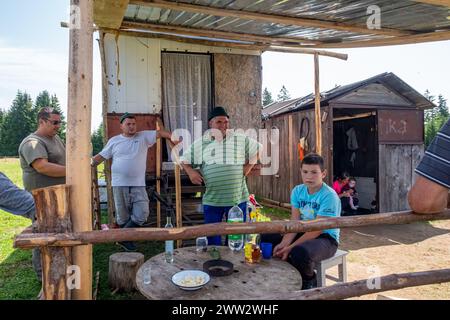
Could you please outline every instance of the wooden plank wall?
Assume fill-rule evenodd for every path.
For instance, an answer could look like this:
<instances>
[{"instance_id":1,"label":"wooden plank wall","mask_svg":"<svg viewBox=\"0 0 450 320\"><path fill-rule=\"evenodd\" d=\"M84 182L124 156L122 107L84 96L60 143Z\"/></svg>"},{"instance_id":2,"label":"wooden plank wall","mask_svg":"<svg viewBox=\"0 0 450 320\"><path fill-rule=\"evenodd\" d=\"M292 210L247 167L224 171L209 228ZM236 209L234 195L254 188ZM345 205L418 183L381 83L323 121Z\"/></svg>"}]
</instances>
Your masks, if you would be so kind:
<instances>
[{"instance_id":1,"label":"wooden plank wall","mask_svg":"<svg viewBox=\"0 0 450 320\"><path fill-rule=\"evenodd\" d=\"M279 166L278 174L256 177L252 177L248 179L248 184L250 192L262 197L282 202L289 203L291 190L297 185L302 183L300 169L300 161L298 155L297 144L300 138L300 129L302 118L309 118L310 130L308 138L309 150L305 153L315 152L315 138L314 109L310 109L268 119L264 122L264 126L268 130L273 127L280 129ZM323 123L322 142L322 154L324 157L326 169L329 170L332 162L332 150L330 144L330 139L332 139L332 115L328 114L326 121ZM291 118L291 131L292 137L289 139L289 118ZM329 174L325 182L330 183L333 175ZM329 112L328 108L323 108L320 112ZM271 155L271 151L269 146L269 155Z\"/></svg>"},{"instance_id":2,"label":"wooden plank wall","mask_svg":"<svg viewBox=\"0 0 450 320\"><path fill-rule=\"evenodd\" d=\"M415 178L414 170L420 161L424 153L424 149L423 145L379 145L379 208L380 212L390 212L395 211L408 210L409 206L407 200L407 194L412 185Z\"/></svg>"}]
</instances>

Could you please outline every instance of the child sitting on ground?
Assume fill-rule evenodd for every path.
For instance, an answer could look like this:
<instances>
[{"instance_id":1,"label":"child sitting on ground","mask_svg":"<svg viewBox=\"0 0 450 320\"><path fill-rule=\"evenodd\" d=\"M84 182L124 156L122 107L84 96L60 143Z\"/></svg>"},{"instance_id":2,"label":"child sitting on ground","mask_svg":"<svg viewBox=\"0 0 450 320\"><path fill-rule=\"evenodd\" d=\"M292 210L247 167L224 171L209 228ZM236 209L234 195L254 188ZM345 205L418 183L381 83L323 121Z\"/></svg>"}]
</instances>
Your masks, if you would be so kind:
<instances>
[{"instance_id":1,"label":"child sitting on ground","mask_svg":"<svg viewBox=\"0 0 450 320\"><path fill-rule=\"evenodd\" d=\"M356 211L358 208L359 199L357 197L356 185L356 181L355 178L350 178L348 182L345 186L342 187L342 191L345 195L345 196L341 198L342 205L342 209L344 210L349 207L353 210Z\"/></svg>"}]
</instances>

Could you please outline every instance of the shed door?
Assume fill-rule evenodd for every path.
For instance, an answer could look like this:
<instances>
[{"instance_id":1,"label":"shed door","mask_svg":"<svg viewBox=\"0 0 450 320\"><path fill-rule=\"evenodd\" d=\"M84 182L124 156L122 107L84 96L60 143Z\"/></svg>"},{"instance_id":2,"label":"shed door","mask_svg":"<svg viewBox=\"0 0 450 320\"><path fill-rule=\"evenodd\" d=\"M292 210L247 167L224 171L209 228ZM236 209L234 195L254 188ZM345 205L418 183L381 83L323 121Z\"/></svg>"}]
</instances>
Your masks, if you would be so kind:
<instances>
[{"instance_id":1,"label":"shed door","mask_svg":"<svg viewBox=\"0 0 450 320\"><path fill-rule=\"evenodd\" d=\"M211 91L211 56L202 54L169 53L163 52L161 57L162 71L162 93L163 113L164 123L167 129L172 131L176 129L188 129L193 139L194 135L193 129L195 120L202 120L202 131L207 130L207 120L209 109L212 104Z\"/></svg>"}]
</instances>

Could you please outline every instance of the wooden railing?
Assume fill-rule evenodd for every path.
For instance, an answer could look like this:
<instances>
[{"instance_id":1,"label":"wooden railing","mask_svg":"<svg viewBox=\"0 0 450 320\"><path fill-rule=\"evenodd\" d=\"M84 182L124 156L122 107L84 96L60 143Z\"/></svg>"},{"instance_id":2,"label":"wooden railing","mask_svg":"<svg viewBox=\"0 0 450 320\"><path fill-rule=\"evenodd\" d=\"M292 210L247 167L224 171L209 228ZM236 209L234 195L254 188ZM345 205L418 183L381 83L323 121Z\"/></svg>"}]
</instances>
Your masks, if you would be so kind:
<instances>
[{"instance_id":1,"label":"wooden railing","mask_svg":"<svg viewBox=\"0 0 450 320\"><path fill-rule=\"evenodd\" d=\"M63 185L34 190L33 195L35 199L37 220L34 229L38 233L31 233L27 230L16 236L13 247L27 249L41 247L43 254L43 291L45 299L70 299L70 292L65 285L69 276L67 269L71 263L71 251L74 246L122 241L136 241L155 240L160 241L190 239L202 236L237 234L292 233L314 231L335 228L344 228L385 224L402 224L420 221L441 220L450 219L450 210L447 209L441 213L428 215L414 214L410 211L406 211L355 216L317 219L312 221L283 221L244 223L237 224L219 223L169 229L161 228L140 228L100 230L81 232L72 232L70 217L68 213L68 204L69 188ZM450 281L450 269L434 271L429 271L419 277L415 274L397 275L383 277L390 286L383 286L382 292L394 288L405 287L446 281ZM271 297L274 298L292 298L337 299L360 295L364 291L359 290L362 282L352 284L340 284L330 287L317 289L308 293L293 293L284 297ZM397 281L395 277L414 279L422 279L419 281ZM85 283L81 285L91 285L91 283Z\"/></svg>"}]
</instances>

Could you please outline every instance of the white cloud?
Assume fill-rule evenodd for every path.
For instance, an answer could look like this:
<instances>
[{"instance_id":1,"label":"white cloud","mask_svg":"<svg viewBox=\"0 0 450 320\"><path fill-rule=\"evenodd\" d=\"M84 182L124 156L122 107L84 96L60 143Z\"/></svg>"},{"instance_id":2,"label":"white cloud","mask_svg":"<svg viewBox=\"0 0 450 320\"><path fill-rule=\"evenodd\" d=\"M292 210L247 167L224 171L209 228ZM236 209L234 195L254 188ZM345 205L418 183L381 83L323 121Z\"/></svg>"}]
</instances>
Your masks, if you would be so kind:
<instances>
[{"instance_id":1,"label":"white cloud","mask_svg":"<svg viewBox=\"0 0 450 320\"><path fill-rule=\"evenodd\" d=\"M61 105L64 106L66 100L67 92L67 57L44 49L24 48L11 47L5 46L4 43L0 47L0 106L8 108L16 94L17 90L22 90L26 91L34 97L41 91L47 90L51 93L55 93L61 101Z\"/></svg>"},{"instance_id":2,"label":"white cloud","mask_svg":"<svg viewBox=\"0 0 450 320\"><path fill-rule=\"evenodd\" d=\"M60 102L63 112L67 115L68 58L69 54L67 48L63 48L57 52L41 48L14 47L8 45L5 41L0 38L0 108L8 109L15 97L18 90L25 91L30 94L33 99L43 90L48 90L50 94L56 94ZM98 52L98 45L94 41L94 57L92 127L93 129L97 128L101 120L101 83L100 64Z\"/></svg>"}]
</instances>

